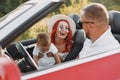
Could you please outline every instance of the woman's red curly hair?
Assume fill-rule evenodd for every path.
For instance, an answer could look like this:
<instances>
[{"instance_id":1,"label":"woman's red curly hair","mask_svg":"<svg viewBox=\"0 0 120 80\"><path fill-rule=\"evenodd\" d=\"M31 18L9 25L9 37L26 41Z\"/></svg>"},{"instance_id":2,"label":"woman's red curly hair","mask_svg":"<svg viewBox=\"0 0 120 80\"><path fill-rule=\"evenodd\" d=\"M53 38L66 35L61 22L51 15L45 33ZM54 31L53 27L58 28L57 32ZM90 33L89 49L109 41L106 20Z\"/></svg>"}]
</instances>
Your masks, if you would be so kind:
<instances>
[{"instance_id":1,"label":"woman's red curly hair","mask_svg":"<svg viewBox=\"0 0 120 80\"><path fill-rule=\"evenodd\" d=\"M71 50L68 48L71 48L71 43L73 38L72 34L72 30L70 29L70 25L68 21L66 20L59 20L53 25L51 35L51 42L55 44L55 36L59 22L63 21L67 23L69 28L69 32L65 39L66 44L65 45L65 51L63 52L69 52Z\"/></svg>"}]
</instances>

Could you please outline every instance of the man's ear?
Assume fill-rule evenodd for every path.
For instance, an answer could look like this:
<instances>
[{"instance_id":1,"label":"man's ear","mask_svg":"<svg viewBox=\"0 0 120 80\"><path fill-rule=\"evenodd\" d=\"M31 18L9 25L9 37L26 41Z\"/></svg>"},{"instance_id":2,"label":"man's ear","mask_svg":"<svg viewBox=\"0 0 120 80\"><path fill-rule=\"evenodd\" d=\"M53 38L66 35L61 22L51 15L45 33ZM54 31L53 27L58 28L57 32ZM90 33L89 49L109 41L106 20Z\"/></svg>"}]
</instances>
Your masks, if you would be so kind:
<instances>
[{"instance_id":1,"label":"man's ear","mask_svg":"<svg viewBox=\"0 0 120 80\"><path fill-rule=\"evenodd\" d=\"M95 28L94 24L92 23L87 23L89 24L88 27L90 30L94 30Z\"/></svg>"},{"instance_id":2,"label":"man's ear","mask_svg":"<svg viewBox=\"0 0 120 80\"><path fill-rule=\"evenodd\" d=\"M98 31L98 30L94 23L90 23L89 26L89 30L93 33L94 33L95 35L96 31Z\"/></svg>"}]
</instances>

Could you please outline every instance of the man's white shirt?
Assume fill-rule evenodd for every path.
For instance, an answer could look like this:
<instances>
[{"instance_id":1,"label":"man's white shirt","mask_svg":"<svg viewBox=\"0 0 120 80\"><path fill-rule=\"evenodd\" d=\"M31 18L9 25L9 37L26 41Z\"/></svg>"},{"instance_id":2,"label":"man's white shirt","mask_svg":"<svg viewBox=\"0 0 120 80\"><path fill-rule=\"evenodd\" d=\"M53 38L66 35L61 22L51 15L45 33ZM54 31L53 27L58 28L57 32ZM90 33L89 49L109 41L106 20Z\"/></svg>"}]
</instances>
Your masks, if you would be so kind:
<instances>
[{"instance_id":1,"label":"man's white shirt","mask_svg":"<svg viewBox=\"0 0 120 80\"><path fill-rule=\"evenodd\" d=\"M120 46L119 42L115 39L111 32L111 31L110 27L105 33L104 31L104 35L103 33L93 44L91 40L87 38L84 43L83 47L79 54L79 58L82 58L87 57L93 55L94 55L107 51L115 49L119 47L120 47Z\"/></svg>"}]
</instances>

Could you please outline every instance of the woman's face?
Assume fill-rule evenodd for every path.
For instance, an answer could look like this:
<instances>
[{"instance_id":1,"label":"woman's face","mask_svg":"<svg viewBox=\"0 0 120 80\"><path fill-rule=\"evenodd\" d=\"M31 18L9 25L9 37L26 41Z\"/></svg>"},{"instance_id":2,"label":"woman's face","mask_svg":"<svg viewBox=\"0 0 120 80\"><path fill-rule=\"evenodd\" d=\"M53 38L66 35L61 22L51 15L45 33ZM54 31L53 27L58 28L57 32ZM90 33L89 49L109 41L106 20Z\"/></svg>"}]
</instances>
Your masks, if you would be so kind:
<instances>
[{"instance_id":1,"label":"woman's face","mask_svg":"<svg viewBox=\"0 0 120 80\"><path fill-rule=\"evenodd\" d=\"M66 37L68 34L70 30L70 28L69 28L67 23L63 21L60 21L57 28L57 32L56 33L57 37L65 39L63 38L67 38Z\"/></svg>"}]
</instances>

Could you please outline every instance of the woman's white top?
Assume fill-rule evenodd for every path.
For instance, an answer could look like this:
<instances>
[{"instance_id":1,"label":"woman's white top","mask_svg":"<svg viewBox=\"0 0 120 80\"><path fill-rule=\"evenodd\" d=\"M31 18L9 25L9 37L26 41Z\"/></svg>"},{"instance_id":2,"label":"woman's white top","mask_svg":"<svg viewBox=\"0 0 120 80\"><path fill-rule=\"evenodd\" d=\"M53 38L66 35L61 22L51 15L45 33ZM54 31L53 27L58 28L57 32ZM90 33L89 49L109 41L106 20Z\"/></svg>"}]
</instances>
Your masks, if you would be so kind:
<instances>
[{"instance_id":1,"label":"woman's white top","mask_svg":"<svg viewBox=\"0 0 120 80\"><path fill-rule=\"evenodd\" d=\"M58 53L61 57L63 60L67 57L68 53L69 52L64 52L66 53Z\"/></svg>"}]
</instances>

